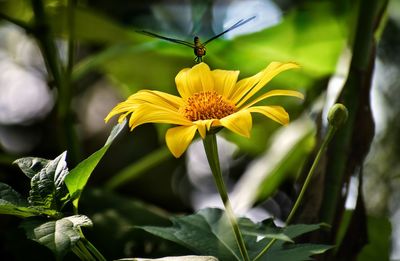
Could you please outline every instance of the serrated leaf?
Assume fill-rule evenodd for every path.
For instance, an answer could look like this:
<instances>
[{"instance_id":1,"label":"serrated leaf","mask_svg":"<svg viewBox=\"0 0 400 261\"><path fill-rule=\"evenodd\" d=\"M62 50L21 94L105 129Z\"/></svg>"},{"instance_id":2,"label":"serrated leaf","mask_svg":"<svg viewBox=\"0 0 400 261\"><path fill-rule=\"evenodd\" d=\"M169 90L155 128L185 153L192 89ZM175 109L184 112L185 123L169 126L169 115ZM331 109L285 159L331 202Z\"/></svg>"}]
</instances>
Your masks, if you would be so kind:
<instances>
[{"instance_id":1,"label":"serrated leaf","mask_svg":"<svg viewBox=\"0 0 400 261\"><path fill-rule=\"evenodd\" d=\"M32 177L31 182L31 189L29 193L30 195L28 198L29 203L33 206L41 207L47 209L59 210L63 203L67 194L66 188L64 184L64 180L68 172L67 164L65 160L66 156L66 151L53 160L48 162L37 174Z\"/></svg>"},{"instance_id":2,"label":"serrated leaf","mask_svg":"<svg viewBox=\"0 0 400 261\"><path fill-rule=\"evenodd\" d=\"M127 121L123 121L125 122L116 125L112 130L104 146L86 159L79 163L75 168L71 170L67 177L65 179L65 183L68 189L70 196L73 200L73 204L77 210L78 207L79 199L82 192L90 176L93 171L108 149L111 144L124 127Z\"/></svg>"},{"instance_id":3,"label":"serrated leaf","mask_svg":"<svg viewBox=\"0 0 400 261\"><path fill-rule=\"evenodd\" d=\"M10 186L4 183L0 182L0 200L7 203L19 206L28 206L28 202L16 191Z\"/></svg>"},{"instance_id":4,"label":"serrated leaf","mask_svg":"<svg viewBox=\"0 0 400 261\"><path fill-rule=\"evenodd\" d=\"M28 207L24 207L11 204L10 204L7 202L5 202L0 199L0 214L11 215L23 218L29 217L36 216L43 214L43 213L33 208Z\"/></svg>"},{"instance_id":5,"label":"serrated leaf","mask_svg":"<svg viewBox=\"0 0 400 261\"><path fill-rule=\"evenodd\" d=\"M271 248L266 254L259 259L261 261L267 261L271 260L278 261L297 261L312 260L311 256L323 253L332 247L327 245L317 244L296 244L296 245Z\"/></svg>"},{"instance_id":6,"label":"serrated leaf","mask_svg":"<svg viewBox=\"0 0 400 261\"><path fill-rule=\"evenodd\" d=\"M7 184L0 182L0 214L5 214L17 216L22 217L28 217L40 214L36 209L29 208L28 203L20 194Z\"/></svg>"},{"instance_id":7,"label":"serrated leaf","mask_svg":"<svg viewBox=\"0 0 400 261\"><path fill-rule=\"evenodd\" d=\"M328 245L316 244L299 244L289 243L281 240L277 240L265 255L264 255L258 260L265 261L273 260L292 261L297 261L310 260L311 255L320 254L333 247ZM276 232L282 233L293 240L294 239L299 236L316 230L321 228L321 224L296 224L281 228L276 228ZM266 237L266 238L255 243L249 246L249 255L253 257L257 256L261 251L272 239ZM272 226L270 222L268 226Z\"/></svg>"},{"instance_id":8,"label":"serrated leaf","mask_svg":"<svg viewBox=\"0 0 400 261\"><path fill-rule=\"evenodd\" d=\"M215 256L220 260L241 260L239 252L232 229L223 211L219 209L212 209L211 208L201 210L195 214L171 219L172 223L172 227L163 227L145 226L141 228L148 232L163 238L177 243L184 246L201 255L208 255ZM265 246L273 239L277 239L275 243L266 254L258 260L279 260L294 261L307 260L311 255L322 253L331 247L326 245L306 244L296 244L288 242L294 238L305 233L318 229L321 225L295 225L284 228L279 228L275 226L273 222L267 222L255 224L247 218L240 218L238 221L240 227L251 259L256 257Z\"/></svg>"},{"instance_id":9,"label":"serrated leaf","mask_svg":"<svg viewBox=\"0 0 400 261\"><path fill-rule=\"evenodd\" d=\"M193 215L175 218L171 219L173 226L171 227L161 227L145 226L141 228L148 232L163 238L177 243L186 247L199 254L216 256L221 260L240 260L240 251L235 243L235 239L231 230L225 219L221 223L221 218L223 218L222 211L218 209L204 209Z\"/></svg>"},{"instance_id":10,"label":"serrated leaf","mask_svg":"<svg viewBox=\"0 0 400 261\"><path fill-rule=\"evenodd\" d=\"M172 256L160 258L154 258L156 259L148 258L127 258L117 259L117 261L152 261L150 260L159 261L218 261L218 259L212 256L196 256L190 255L192 256Z\"/></svg>"},{"instance_id":11,"label":"serrated leaf","mask_svg":"<svg viewBox=\"0 0 400 261\"><path fill-rule=\"evenodd\" d=\"M17 164L19 167L27 177L31 178L35 175L49 163L51 161L46 159L34 157L26 157L24 158L20 158L13 162L13 164Z\"/></svg>"},{"instance_id":12,"label":"serrated leaf","mask_svg":"<svg viewBox=\"0 0 400 261\"><path fill-rule=\"evenodd\" d=\"M272 219L268 219L268 220L261 223L254 224L251 220L243 218L240 221L241 233L242 231L243 235L264 238L273 239L277 239L282 241L293 242L293 240L287 235L283 233L282 234L282 229L276 227L274 224Z\"/></svg>"},{"instance_id":13,"label":"serrated leaf","mask_svg":"<svg viewBox=\"0 0 400 261\"><path fill-rule=\"evenodd\" d=\"M28 238L37 242L47 247L59 258L63 257L81 238L80 227L88 227L92 226L92 221L87 217L83 215L75 215L53 221L49 221L46 219L33 218L24 220L21 225L24 229Z\"/></svg>"}]
</instances>

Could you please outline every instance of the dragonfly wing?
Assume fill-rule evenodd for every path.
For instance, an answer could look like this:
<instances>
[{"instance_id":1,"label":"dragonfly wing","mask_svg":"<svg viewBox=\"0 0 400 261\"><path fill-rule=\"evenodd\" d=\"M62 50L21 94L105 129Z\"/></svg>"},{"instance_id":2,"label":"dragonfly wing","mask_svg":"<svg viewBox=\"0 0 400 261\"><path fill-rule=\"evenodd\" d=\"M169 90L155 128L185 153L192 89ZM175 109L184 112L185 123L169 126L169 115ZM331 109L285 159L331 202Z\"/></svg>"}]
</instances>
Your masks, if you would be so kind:
<instances>
[{"instance_id":1,"label":"dragonfly wing","mask_svg":"<svg viewBox=\"0 0 400 261\"><path fill-rule=\"evenodd\" d=\"M244 20L242 19L237 22L233 25L224 31L214 36L203 43L205 45L215 39L232 30L238 27L243 25L248 22L254 19L257 16L253 16L253 17L248 18Z\"/></svg>"},{"instance_id":2,"label":"dragonfly wing","mask_svg":"<svg viewBox=\"0 0 400 261\"><path fill-rule=\"evenodd\" d=\"M175 43L187 46L191 48L193 48L195 47L194 44L193 44L189 42L177 39L167 37L163 36L150 32L143 30L139 30L135 32L137 32L148 36L157 38L161 39Z\"/></svg>"}]
</instances>

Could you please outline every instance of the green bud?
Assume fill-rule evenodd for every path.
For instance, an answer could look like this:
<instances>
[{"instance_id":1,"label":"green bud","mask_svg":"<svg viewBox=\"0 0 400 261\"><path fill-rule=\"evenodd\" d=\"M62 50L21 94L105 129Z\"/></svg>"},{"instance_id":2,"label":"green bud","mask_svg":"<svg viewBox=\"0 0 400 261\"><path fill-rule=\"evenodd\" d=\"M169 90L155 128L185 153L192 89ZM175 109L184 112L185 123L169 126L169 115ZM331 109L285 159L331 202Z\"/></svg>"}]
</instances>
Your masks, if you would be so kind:
<instances>
[{"instance_id":1,"label":"green bud","mask_svg":"<svg viewBox=\"0 0 400 261\"><path fill-rule=\"evenodd\" d=\"M339 127L345 123L348 117L348 111L346 107L343 104L337 103L333 105L329 111L328 116L328 121L330 125L337 128Z\"/></svg>"}]
</instances>

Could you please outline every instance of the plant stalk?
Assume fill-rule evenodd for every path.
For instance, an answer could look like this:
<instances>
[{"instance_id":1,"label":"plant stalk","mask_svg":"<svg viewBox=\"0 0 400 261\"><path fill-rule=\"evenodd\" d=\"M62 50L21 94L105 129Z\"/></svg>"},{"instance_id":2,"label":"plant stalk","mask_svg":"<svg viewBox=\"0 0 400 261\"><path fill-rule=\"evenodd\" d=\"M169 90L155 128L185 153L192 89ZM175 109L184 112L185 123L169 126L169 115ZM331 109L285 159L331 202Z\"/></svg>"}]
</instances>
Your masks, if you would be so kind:
<instances>
[{"instance_id":1,"label":"plant stalk","mask_svg":"<svg viewBox=\"0 0 400 261\"><path fill-rule=\"evenodd\" d=\"M322 156L329 143L333 137L337 129L337 127L332 125L329 125L328 131L324 138L324 139L318 152L308 173L305 181L292 209L288 216L287 220L286 221L286 226L290 224L292 221L300 204L309 185L309 184ZM260 259L273 245L273 244L278 240L274 238L265 246L261 252L257 255L253 261L256 261Z\"/></svg>"},{"instance_id":2,"label":"plant stalk","mask_svg":"<svg viewBox=\"0 0 400 261\"><path fill-rule=\"evenodd\" d=\"M295 214L304 196L305 192L307 189L309 184L323 153L327 147L327 146L333 137L337 129L337 128L331 125L329 125L328 132L324 138L324 139L315 159L308 173L305 181L300 192L294 205L286 221L286 225L289 225L292 221Z\"/></svg>"},{"instance_id":3,"label":"plant stalk","mask_svg":"<svg viewBox=\"0 0 400 261\"><path fill-rule=\"evenodd\" d=\"M99 261L106 261L105 257L96 249L93 245L85 238L81 229L79 229L80 237L80 239L72 249L75 254L82 260Z\"/></svg>"},{"instance_id":4,"label":"plant stalk","mask_svg":"<svg viewBox=\"0 0 400 261\"><path fill-rule=\"evenodd\" d=\"M104 256L100 253L94 245L89 242L86 238L81 238L82 242L86 249L88 249L90 252L95 258L95 260L102 261L107 261Z\"/></svg>"},{"instance_id":5,"label":"plant stalk","mask_svg":"<svg viewBox=\"0 0 400 261\"><path fill-rule=\"evenodd\" d=\"M79 240L76 244L77 248L80 250L81 254L83 254L84 259L82 260L87 260L96 261L95 257L93 256L83 243L82 240Z\"/></svg>"},{"instance_id":6,"label":"plant stalk","mask_svg":"<svg viewBox=\"0 0 400 261\"><path fill-rule=\"evenodd\" d=\"M70 81L73 63L73 56L74 48L72 47L74 42L73 23L74 0L70 0L68 12L69 17L68 21L69 37L69 52L68 71L66 71L59 56L58 50L55 42L54 35L52 34L49 20L45 12L45 7L42 0L31 0L32 8L34 15L34 21L31 32L37 40L46 65L47 70L52 79L50 85L56 86L58 91L57 111L58 115L58 121L61 126L59 135L60 145L64 150L66 146L69 153L70 161L76 164L79 160L78 144L73 124L73 119L70 108L71 97L70 90Z\"/></svg>"},{"instance_id":7,"label":"plant stalk","mask_svg":"<svg viewBox=\"0 0 400 261\"><path fill-rule=\"evenodd\" d=\"M211 169L215 183L217 187L219 193L225 207L225 211L230 222L242 257L246 261L250 261L246 247L238 224L231 204L228 195L222 176L222 173L220 167L216 137L216 133L210 133L203 139L203 143L209 165Z\"/></svg>"}]
</instances>

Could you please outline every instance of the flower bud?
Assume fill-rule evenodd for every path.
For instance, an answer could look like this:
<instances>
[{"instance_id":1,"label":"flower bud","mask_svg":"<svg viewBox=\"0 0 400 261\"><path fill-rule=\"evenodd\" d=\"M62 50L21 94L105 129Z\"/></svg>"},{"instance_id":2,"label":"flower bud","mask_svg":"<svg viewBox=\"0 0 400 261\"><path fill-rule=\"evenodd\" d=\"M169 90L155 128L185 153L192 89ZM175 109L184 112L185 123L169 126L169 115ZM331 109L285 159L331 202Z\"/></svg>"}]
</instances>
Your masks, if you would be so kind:
<instances>
[{"instance_id":1,"label":"flower bud","mask_svg":"<svg viewBox=\"0 0 400 261\"><path fill-rule=\"evenodd\" d=\"M348 111L346 107L343 104L337 103L333 105L329 111L328 116L328 121L330 125L336 128L340 127L341 125L345 123L348 117Z\"/></svg>"}]
</instances>

